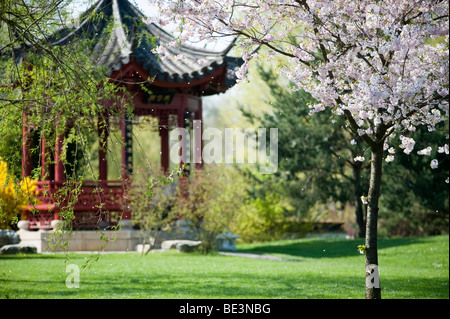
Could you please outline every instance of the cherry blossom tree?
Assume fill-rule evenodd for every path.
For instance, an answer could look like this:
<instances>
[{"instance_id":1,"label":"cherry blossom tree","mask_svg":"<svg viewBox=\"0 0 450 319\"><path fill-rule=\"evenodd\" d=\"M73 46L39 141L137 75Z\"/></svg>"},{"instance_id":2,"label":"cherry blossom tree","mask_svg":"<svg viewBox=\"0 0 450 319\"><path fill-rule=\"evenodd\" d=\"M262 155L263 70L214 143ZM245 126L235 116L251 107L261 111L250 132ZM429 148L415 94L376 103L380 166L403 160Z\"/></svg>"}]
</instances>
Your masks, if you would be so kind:
<instances>
[{"instance_id":1,"label":"cherry blossom tree","mask_svg":"<svg viewBox=\"0 0 450 319\"><path fill-rule=\"evenodd\" d=\"M412 153L416 142L407 135L423 124L432 132L438 123L448 120L448 0L357 0L353 1L335 0L180 0L164 1L152 0L158 6L161 14L155 18L159 24L176 23L180 31L177 41L213 40L223 36L234 36L244 60L243 66L235 73L241 80L245 80L250 58L276 60L280 72L296 85L293 89L302 88L311 93L320 103L311 106L310 114L331 108L335 116L344 116L348 127L353 130L355 137L364 141L370 154L361 154L357 161L369 159L371 167L369 191L364 199L368 204L365 241L366 269L370 265L378 265L377 246L377 220L383 162L393 162L397 152ZM366 298L381 298L381 288L366 279ZM165 50L173 50L173 46L155 49L163 58ZM396 135L400 137L401 145L391 145L391 141ZM426 146L419 151L419 155L426 156L431 153ZM430 159L430 170L440 165L436 159ZM448 150L448 141L444 141L440 147L441 153Z\"/></svg>"}]
</instances>

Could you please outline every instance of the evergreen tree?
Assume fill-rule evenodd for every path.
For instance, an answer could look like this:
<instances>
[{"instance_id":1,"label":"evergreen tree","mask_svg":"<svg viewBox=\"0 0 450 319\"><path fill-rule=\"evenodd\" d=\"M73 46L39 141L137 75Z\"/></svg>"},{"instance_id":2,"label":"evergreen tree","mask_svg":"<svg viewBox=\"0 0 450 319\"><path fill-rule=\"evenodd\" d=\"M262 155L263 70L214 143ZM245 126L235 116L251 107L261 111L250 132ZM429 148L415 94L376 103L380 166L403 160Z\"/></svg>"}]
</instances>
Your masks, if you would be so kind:
<instances>
[{"instance_id":1,"label":"evergreen tree","mask_svg":"<svg viewBox=\"0 0 450 319\"><path fill-rule=\"evenodd\" d=\"M273 108L272 112L266 113L259 117L253 114L249 107L241 107L242 113L251 121L259 121L264 128L278 127L278 148L279 164L278 177L284 179L287 186L284 190L294 202L299 214L307 210L317 203L325 203L330 200L343 202L352 201L355 207L355 218L358 229L356 233L357 237L364 237L365 225L364 206L361 199L367 189L367 179L364 175L364 171L367 166L356 157L364 152L362 141L341 123L340 125L330 125L330 121L342 121L340 117L335 118L330 110L325 110L310 116L308 105L316 103L313 97L303 90L293 91L285 85L280 84L278 77L272 69L265 70L260 64L257 69L261 77L268 87L274 102L269 102ZM348 142L353 138L352 143Z\"/></svg>"},{"instance_id":2,"label":"evergreen tree","mask_svg":"<svg viewBox=\"0 0 450 319\"><path fill-rule=\"evenodd\" d=\"M423 127L419 127L413 134L418 152L423 156L402 154L396 156L397 160L386 164L383 191L380 203L380 228L387 235L411 236L416 235L435 235L449 232L449 190L448 185L441 182L447 178L449 170L449 163L448 146L441 146L440 142L448 135L448 121L438 125L436 131L432 133ZM430 160L436 160L438 166L432 168L430 164ZM430 145L429 149L424 146Z\"/></svg>"}]
</instances>

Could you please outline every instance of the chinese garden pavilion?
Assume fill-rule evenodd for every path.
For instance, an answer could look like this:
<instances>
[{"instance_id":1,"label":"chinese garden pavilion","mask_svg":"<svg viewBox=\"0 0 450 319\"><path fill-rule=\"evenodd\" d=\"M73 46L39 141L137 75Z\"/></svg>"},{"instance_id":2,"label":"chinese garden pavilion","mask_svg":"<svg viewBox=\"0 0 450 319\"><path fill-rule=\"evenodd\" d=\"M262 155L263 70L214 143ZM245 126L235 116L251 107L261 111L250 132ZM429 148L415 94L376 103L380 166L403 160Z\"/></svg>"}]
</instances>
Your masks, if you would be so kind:
<instances>
[{"instance_id":1,"label":"chinese garden pavilion","mask_svg":"<svg viewBox=\"0 0 450 319\"><path fill-rule=\"evenodd\" d=\"M94 61L108 70L110 80L126 88L131 94L134 106L133 116L151 116L158 119L161 151L161 168L166 171L169 167L169 127L185 127L194 120L202 120L202 97L224 92L236 83L235 70L242 63L240 59L227 56L232 44L221 53L184 44L166 49L168 57L161 59L151 51L153 47L148 37L137 37L142 31L156 37L156 43L167 44L175 38L153 23L145 23L146 17L136 8L126 0L100 0L93 5L82 15L78 26L61 30L52 39L52 45L62 46L81 37L88 37L95 40L96 44L92 54ZM131 219L131 212L126 209L124 203L125 182L132 171L131 133L133 121L123 112L119 120L123 144L121 152L122 181L112 181L107 179L107 164L106 147L99 147L99 181L83 181L80 194L74 208L76 218L73 224L74 229L91 229L97 227L98 221L114 223L114 219L121 215L124 222ZM55 142L54 165L47 165L50 174L43 174L43 180L38 182L38 198L40 203L34 207L29 207L24 214L28 220L29 230L44 229L52 229L52 220L58 220L58 208L56 204L55 193L66 182L66 174L64 164L60 159L63 148L64 136L60 136ZM31 142L30 131L24 118L23 136L22 175L30 176L33 168L30 151ZM101 146L107 144L108 132L99 125L99 141ZM45 144L54 142L40 140L41 167L46 167L44 160ZM147 79L149 92L142 89L140 84ZM109 120L108 107L112 106L105 102L105 118ZM98 17L93 21L88 17L94 13ZM37 209L40 214L33 214L31 209ZM171 58L183 54L183 59ZM113 21L113 28L107 28L111 21ZM101 211L97 206L103 204Z\"/></svg>"}]
</instances>

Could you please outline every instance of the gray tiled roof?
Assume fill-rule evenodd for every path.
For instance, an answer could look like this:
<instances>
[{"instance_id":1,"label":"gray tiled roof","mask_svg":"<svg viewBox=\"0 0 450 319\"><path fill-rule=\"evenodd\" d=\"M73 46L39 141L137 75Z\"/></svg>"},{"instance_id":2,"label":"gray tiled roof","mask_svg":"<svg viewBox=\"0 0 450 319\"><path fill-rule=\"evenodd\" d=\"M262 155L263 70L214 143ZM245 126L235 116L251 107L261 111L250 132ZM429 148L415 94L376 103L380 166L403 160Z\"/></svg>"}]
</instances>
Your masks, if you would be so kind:
<instances>
[{"instance_id":1,"label":"gray tiled roof","mask_svg":"<svg viewBox=\"0 0 450 319\"><path fill-rule=\"evenodd\" d=\"M86 37L96 40L93 55L95 62L106 67L111 72L120 69L123 64L127 64L132 56L152 76L156 76L157 80L170 83L184 83L201 79L212 73L218 68L226 68L226 87L230 87L236 83L235 70L242 63L242 59L226 56L231 46L220 52L212 51L183 44L173 47L167 45L166 50L168 58L163 60L151 51L155 45L166 44L174 40L174 37L155 24L145 24L146 17L136 8L126 0L100 0L81 15L79 27L70 29L63 29L53 35L52 45L63 45L78 37ZM173 59L180 54L184 55L184 59ZM94 12L97 18L91 20ZM156 37L153 43L151 37ZM198 63L202 59L205 63ZM146 38L145 34L152 35Z\"/></svg>"}]
</instances>

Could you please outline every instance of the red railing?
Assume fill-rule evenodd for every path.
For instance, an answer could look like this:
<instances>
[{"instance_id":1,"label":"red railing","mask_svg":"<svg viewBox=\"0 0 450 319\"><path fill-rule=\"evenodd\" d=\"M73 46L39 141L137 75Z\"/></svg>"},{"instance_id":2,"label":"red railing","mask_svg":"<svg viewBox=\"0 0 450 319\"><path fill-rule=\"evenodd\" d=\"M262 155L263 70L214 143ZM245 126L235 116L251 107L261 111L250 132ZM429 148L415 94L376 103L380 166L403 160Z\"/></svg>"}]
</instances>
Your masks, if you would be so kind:
<instances>
[{"instance_id":1,"label":"red railing","mask_svg":"<svg viewBox=\"0 0 450 319\"><path fill-rule=\"evenodd\" d=\"M68 209L73 210L75 219L72 222L72 229L94 229L98 227L103 227L107 225L115 225L119 217L127 211L126 202L124 197L126 186L122 181L107 181L103 182L87 181L83 181L81 185L47 181L38 182L36 192L37 204L28 206L24 214L29 222L29 229L52 229L51 221L57 219L63 219L63 210Z\"/></svg>"}]
</instances>

